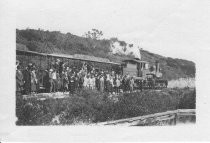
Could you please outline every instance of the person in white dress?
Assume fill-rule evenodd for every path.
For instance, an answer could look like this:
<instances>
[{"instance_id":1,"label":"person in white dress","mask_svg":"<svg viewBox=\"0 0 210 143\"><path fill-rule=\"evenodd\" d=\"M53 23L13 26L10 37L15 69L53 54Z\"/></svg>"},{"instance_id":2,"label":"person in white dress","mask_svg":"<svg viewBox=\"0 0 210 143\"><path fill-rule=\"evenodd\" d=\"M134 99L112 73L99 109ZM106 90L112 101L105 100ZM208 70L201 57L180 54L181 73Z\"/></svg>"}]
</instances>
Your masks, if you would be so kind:
<instances>
[{"instance_id":1,"label":"person in white dress","mask_svg":"<svg viewBox=\"0 0 210 143\"><path fill-rule=\"evenodd\" d=\"M100 78L100 91L103 92L104 90L104 77L102 75Z\"/></svg>"},{"instance_id":2,"label":"person in white dress","mask_svg":"<svg viewBox=\"0 0 210 143\"><path fill-rule=\"evenodd\" d=\"M87 89L91 89L91 80L89 75L87 75L87 85L86 83L87 87L86 85Z\"/></svg>"},{"instance_id":3,"label":"person in white dress","mask_svg":"<svg viewBox=\"0 0 210 143\"><path fill-rule=\"evenodd\" d=\"M87 76L86 74L84 77L83 87L86 89L87 89L87 79L88 81Z\"/></svg>"}]
</instances>

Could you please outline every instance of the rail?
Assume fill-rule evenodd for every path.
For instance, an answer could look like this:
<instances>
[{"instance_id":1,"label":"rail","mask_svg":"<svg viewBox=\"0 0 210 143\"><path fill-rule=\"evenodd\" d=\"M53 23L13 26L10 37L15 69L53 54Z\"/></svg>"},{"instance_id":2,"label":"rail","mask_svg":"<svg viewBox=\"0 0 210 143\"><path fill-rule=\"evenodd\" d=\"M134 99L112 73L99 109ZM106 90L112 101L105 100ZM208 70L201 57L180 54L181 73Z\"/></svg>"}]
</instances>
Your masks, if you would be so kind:
<instances>
[{"instance_id":1,"label":"rail","mask_svg":"<svg viewBox=\"0 0 210 143\"><path fill-rule=\"evenodd\" d=\"M133 126L143 126L160 125L158 126L165 125L173 125L185 123L195 123L196 117L196 113L195 109L178 109L178 110L162 112L163 113L158 113L142 116L135 117L131 118L122 119L118 120L105 122L97 123L97 125L116 125Z\"/></svg>"}]
</instances>

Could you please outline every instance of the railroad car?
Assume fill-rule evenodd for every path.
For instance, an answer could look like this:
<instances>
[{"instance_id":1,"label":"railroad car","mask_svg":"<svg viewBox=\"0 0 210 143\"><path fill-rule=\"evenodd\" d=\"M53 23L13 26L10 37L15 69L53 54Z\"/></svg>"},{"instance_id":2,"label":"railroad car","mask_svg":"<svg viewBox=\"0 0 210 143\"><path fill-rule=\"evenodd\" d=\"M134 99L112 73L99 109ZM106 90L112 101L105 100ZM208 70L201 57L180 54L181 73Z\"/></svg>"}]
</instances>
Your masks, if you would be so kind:
<instances>
[{"instance_id":1,"label":"railroad car","mask_svg":"<svg viewBox=\"0 0 210 143\"><path fill-rule=\"evenodd\" d=\"M136 58L123 60L122 63L117 63L109 61L109 59L96 57L92 56L76 54L75 55L59 54L54 54L38 53L38 52L22 50L16 49L16 55L17 60L21 61L21 62L24 68L25 67L30 63L34 63L37 65L40 75L38 78L42 87L43 83L43 76L42 76L45 71L46 70L52 68L53 64L54 63L55 63L57 59L59 59L64 62L67 63L67 66L72 67L81 67L83 62L85 62L89 65L93 66L97 69L102 69L106 71L114 71L119 74L132 76L135 78L136 88L139 88L139 86L142 86L142 88L160 88L167 87L167 80L162 79L162 74L160 71L159 64L156 60L155 68L154 72L150 70L151 65L149 65L149 62L138 59Z\"/></svg>"}]
</instances>

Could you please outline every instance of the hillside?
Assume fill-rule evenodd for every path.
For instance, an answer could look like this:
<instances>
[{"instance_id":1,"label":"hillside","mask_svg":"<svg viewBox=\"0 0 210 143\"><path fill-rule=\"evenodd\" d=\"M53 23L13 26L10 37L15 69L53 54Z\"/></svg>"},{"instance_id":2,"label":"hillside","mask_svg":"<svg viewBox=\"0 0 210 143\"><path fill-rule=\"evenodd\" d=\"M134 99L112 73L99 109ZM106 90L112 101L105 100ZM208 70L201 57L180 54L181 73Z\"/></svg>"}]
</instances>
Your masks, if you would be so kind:
<instances>
[{"instance_id":1,"label":"hillside","mask_svg":"<svg viewBox=\"0 0 210 143\"><path fill-rule=\"evenodd\" d=\"M48 31L29 29L24 30L20 30L16 29L16 37L17 49L27 50L40 52L45 53L54 53L77 54L82 54L94 56L99 57L107 58L112 61L116 62L120 62L125 59L135 57L139 57L143 60L149 61L152 65L157 59L160 63L160 67L162 71L164 78L170 79L174 79L188 77L195 77L195 64L194 62L181 59L176 59L165 57L149 52L145 50L141 50L141 55L139 48L133 44L129 44L124 41L121 41L116 38L97 40L99 39L94 39L82 37L77 36L70 33L63 34L58 31L51 31L53 32Z\"/></svg>"}]
</instances>

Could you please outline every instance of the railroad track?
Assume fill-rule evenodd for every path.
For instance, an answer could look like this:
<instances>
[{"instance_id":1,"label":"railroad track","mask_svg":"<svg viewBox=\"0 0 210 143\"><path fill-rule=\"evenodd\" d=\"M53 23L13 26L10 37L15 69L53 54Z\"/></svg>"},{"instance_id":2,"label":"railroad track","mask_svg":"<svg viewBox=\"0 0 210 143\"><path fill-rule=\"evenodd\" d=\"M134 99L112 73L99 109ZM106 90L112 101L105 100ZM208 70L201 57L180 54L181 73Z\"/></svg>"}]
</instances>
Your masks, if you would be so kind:
<instances>
[{"instance_id":1,"label":"railroad track","mask_svg":"<svg viewBox=\"0 0 210 143\"><path fill-rule=\"evenodd\" d=\"M173 125L191 123L195 123L196 119L196 113L195 109L177 109L179 110L170 111L159 113L152 114L143 116L136 117L111 121L99 123L96 124L99 125L111 125L128 126L150 126L155 125L159 126L168 125Z\"/></svg>"}]
</instances>

